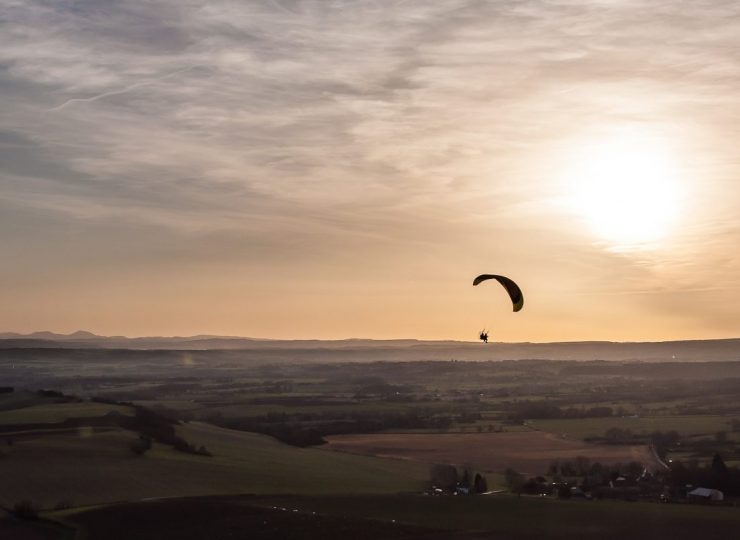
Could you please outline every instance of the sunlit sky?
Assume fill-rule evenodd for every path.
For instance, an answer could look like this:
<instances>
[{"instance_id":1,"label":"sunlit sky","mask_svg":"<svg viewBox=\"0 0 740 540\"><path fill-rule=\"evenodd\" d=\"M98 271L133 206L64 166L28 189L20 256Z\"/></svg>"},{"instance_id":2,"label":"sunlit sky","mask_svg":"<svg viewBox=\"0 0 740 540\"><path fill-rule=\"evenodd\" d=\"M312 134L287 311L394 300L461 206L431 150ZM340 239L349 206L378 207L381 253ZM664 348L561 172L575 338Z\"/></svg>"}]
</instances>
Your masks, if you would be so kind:
<instances>
[{"instance_id":1,"label":"sunlit sky","mask_svg":"<svg viewBox=\"0 0 740 540\"><path fill-rule=\"evenodd\" d=\"M0 0L0 331L87 330L102 334L149 335L223 334L275 338L406 338L475 340L484 326L495 341L658 340L740 336L740 3L728 0L660 1L653 0L381 1ZM525 309L514 314L503 289L489 282L473 289L472 278L483 272L509 275L524 289Z\"/></svg>"}]
</instances>

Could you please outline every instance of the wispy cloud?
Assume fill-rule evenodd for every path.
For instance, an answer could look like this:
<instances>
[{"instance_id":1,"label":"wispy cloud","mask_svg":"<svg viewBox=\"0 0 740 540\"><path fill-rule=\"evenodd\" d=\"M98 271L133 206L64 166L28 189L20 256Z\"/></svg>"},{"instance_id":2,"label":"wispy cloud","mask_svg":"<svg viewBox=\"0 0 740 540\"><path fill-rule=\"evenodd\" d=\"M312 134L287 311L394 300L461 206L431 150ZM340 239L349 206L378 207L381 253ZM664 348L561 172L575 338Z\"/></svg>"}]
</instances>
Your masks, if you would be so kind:
<instances>
[{"instance_id":1,"label":"wispy cloud","mask_svg":"<svg viewBox=\"0 0 740 540\"><path fill-rule=\"evenodd\" d=\"M192 69L197 66L191 66L148 80L136 83L121 89L108 91L88 97L80 98L71 98L59 105L48 110L47 112L53 112L58 111L72 104L92 102L107 97L121 95L142 87L154 84L156 82L161 81Z\"/></svg>"},{"instance_id":2,"label":"wispy cloud","mask_svg":"<svg viewBox=\"0 0 740 540\"><path fill-rule=\"evenodd\" d=\"M9 207L52 215L60 227L86 226L90 236L116 222L122 234L145 223L152 238L178 236L183 242L204 236L227 251L248 251L257 238L272 244L271 255L282 262L300 246L326 254L341 248L365 261L391 259L400 267L427 252L448 260L443 266L458 271L503 258L519 271L532 273L527 248L557 257L566 250L585 264L594 264L595 287L606 286L613 254L602 253L568 216L559 215L548 202L562 189L553 178L551 156L585 129L619 123L640 123L685 137L693 181L705 187L671 254L624 261L627 290L643 290L645 274L660 275L661 261L718 279L716 272L696 259L719 261L740 232L736 215L739 193L733 182L740 170L736 149L740 66L734 56L740 41L740 5L733 1L705 0L681 4L643 0L414 1L265 0L252 2L163 0L152 2L92 0L0 1L0 123L0 200ZM681 272L675 287L712 287ZM487 256L478 250L484 237ZM564 275L571 263L560 262Z\"/></svg>"}]
</instances>

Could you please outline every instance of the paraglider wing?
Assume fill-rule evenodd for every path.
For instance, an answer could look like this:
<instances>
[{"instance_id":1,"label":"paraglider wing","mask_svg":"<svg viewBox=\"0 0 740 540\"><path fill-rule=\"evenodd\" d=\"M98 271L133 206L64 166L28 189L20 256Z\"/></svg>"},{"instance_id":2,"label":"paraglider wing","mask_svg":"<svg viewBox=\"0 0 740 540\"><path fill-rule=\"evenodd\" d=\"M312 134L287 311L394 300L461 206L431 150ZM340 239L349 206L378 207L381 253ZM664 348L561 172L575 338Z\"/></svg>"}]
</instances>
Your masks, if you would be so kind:
<instances>
[{"instance_id":1,"label":"paraglider wing","mask_svg":"<svg viewBox=\"0 0 740 540\"><path fill-rule=\"evenodd\" d=\"M522 309L524 300L522 291L514 281L504 276L488 274L483 274L476 277L473 282L474 287L478 285L484 281L494 279L500 283L505 288L511 299L513 306L513 311L517 312Z\"/></svg>"}]
</instances>

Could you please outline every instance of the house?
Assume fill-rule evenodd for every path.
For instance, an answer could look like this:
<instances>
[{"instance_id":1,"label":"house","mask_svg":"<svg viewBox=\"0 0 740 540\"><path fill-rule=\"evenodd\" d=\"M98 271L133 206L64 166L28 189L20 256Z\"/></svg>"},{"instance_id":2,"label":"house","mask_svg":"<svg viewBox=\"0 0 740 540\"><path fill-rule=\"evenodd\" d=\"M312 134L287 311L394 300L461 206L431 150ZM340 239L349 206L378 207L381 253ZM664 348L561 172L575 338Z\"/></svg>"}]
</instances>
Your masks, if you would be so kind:
<instances>
[{"instance_id":1,"label":"house","mask_svg":"<svg viewBox=\"0 0 740 540\"><path fill-rule=\"evenodd\" d=\"M570 493L570 497L573 498L590 498L582 489L576 486L573 486L569 489Z\"/></svg>"},{"instance_id":2,"label":"house","mask_svg":"<svg viewBox=\"0 0 740 540\"><path fill-rule=\"evenodd\" d=\"M687 497L689 500L702 501L723 501L724 497L723 492L719 490L699 487L687 493Z\"/></svg>"}]
</instances>

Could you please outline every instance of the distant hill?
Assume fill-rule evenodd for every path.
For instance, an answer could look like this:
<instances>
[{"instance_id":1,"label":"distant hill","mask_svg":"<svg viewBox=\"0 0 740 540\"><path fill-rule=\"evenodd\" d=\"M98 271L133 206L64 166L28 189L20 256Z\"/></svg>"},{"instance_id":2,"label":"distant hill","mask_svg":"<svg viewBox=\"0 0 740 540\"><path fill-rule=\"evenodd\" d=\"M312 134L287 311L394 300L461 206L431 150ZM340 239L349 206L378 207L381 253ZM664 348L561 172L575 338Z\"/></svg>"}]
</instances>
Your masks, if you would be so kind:
<instances>
[{"instance_id":1,"label":"distant hill","mask_svg":"<svg viewBox=\"0 0 740 540\"><path fill-rule=\"evenodd\" d=\"M37 332L30 334L0 333L0 349L118 349L141 350L229 350L249 352L275 358L302 360L341 358L348 361L377 360L459 360L464 361L542 359L565 360L634 360L657 361L740 361L740 338L726 339L653 342L619 342L597 341L538 343L484 343L453 341L424 341L411 339L387 340L354 339L336 340L275 340L227 336L200 335L185 337L149 337L99 336L83 330L67 335L48 332Z\"/></svg>"}]
</instances>

